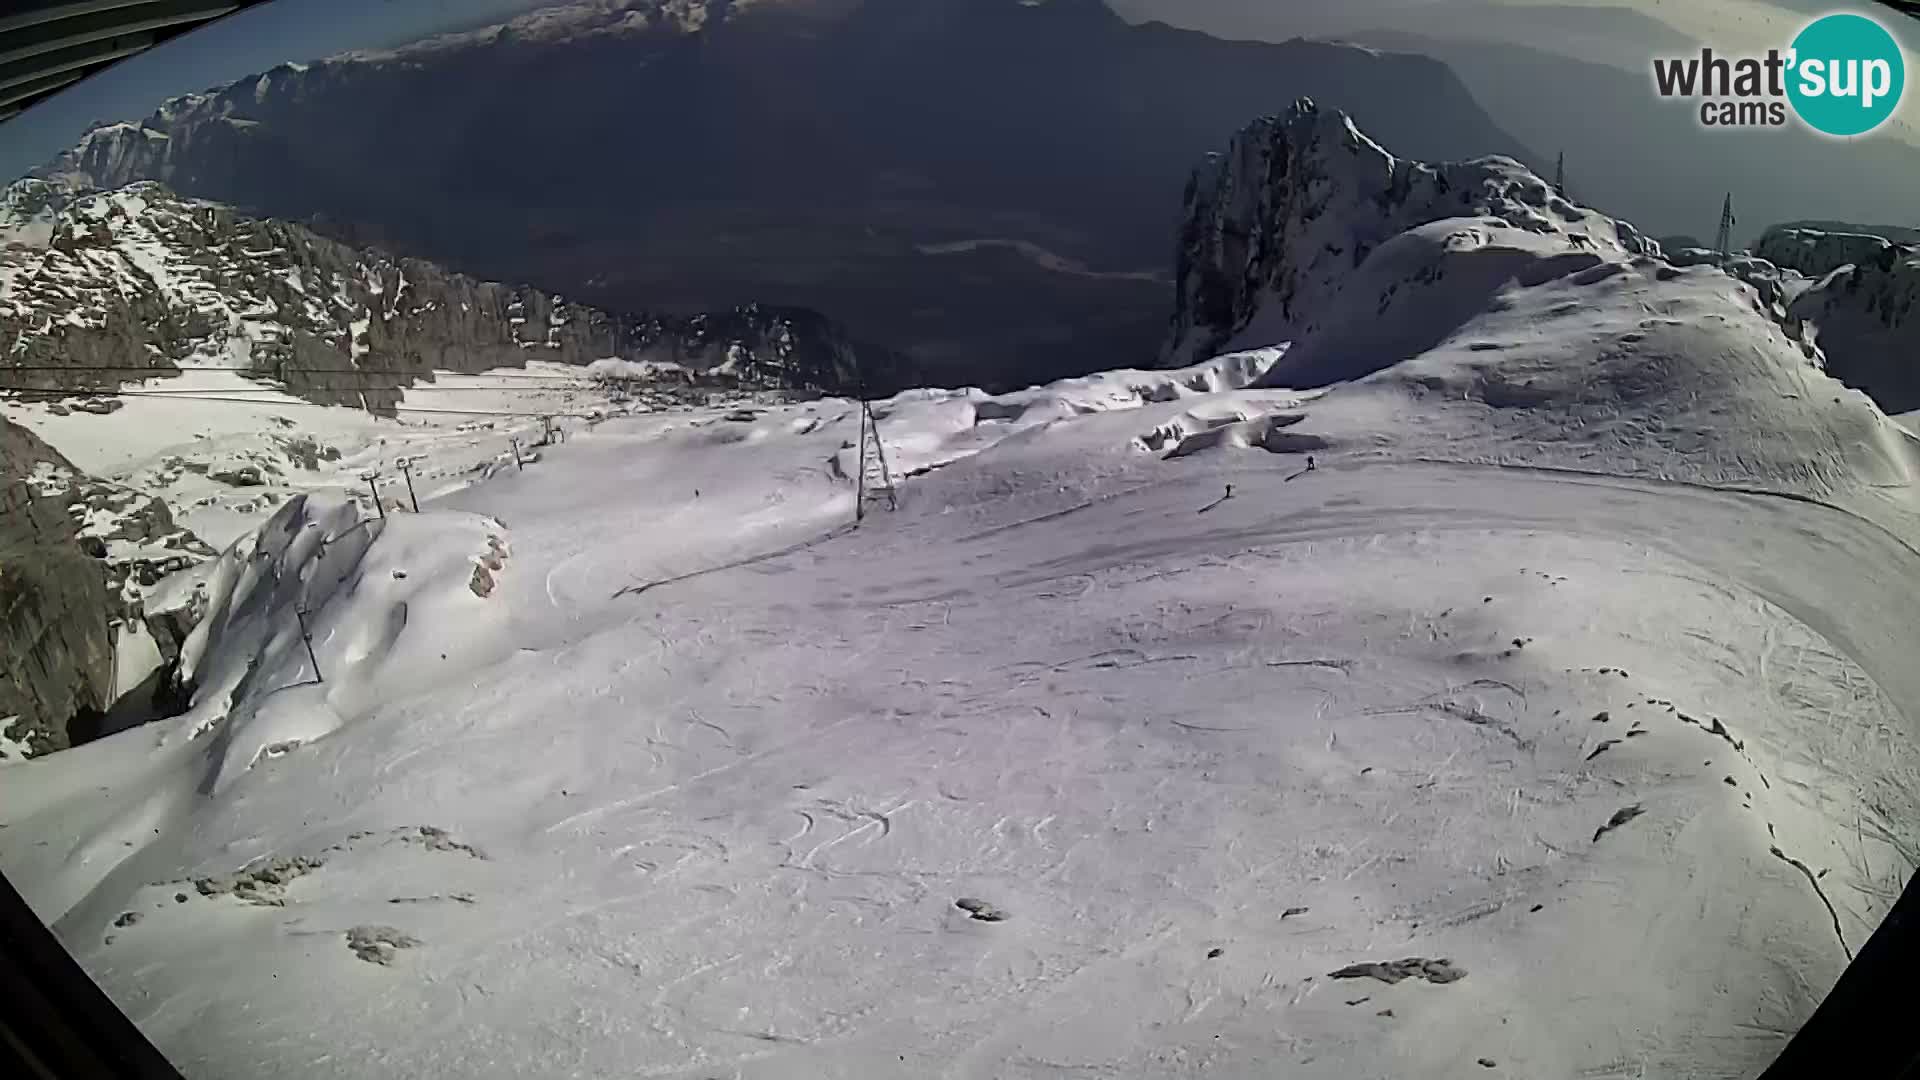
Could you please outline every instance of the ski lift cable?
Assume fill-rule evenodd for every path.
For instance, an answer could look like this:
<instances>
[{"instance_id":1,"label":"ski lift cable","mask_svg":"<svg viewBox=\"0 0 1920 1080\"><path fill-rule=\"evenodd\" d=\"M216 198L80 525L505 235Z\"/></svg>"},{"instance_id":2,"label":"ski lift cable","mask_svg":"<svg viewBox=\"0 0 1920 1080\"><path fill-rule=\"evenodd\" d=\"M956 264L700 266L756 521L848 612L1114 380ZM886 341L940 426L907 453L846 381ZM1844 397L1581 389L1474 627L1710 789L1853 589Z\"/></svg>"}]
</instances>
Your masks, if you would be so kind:
<instances>
[{"instance_id":1,"label":"ski lift cable","mask_svg":"<svg viewBox=\"0 0 1920 1080\"><path fill-rule=\"evenodd\" d=\"M356 406L332 405L300 399L268 401L256 398L222 396L217 392L202 394L181 393L136 391L58 391L62 396L95 398L138 397L157 397L169 400L186 400L263 408L313 407L318 408L360 408ZM393 412L403 413L513 417L530 419L546 416L592 419L606 416L601 413L534 408L523 410L490 410L396 404L389 407ZM44 388L0 385L0 393L49 394Z\"/></svg>"}]
</instances>

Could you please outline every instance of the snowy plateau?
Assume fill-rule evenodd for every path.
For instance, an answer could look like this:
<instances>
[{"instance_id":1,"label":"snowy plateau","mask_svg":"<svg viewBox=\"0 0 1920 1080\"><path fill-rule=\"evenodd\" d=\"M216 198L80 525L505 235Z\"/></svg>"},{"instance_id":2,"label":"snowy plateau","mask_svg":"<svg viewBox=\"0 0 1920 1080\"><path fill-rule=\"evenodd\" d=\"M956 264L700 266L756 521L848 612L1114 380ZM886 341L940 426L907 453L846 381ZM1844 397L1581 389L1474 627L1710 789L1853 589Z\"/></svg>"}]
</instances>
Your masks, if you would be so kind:
<instances>
[{"instance_id":1,"label":"snowy plateau","mask_svg":"<svg viewBox=\"0 0 1920 1080\"><path fill-rule=\"evenodd\" d=\"M1751 1077L1782 1048L1884 915L1920 857L1920 669L1911 658L1920 591L1919 437L1827 372L1816 336L1779 295L1713 266L1677 266L1629 226L1567 203L1510 160L1431 167L1394 158L1333 111L1303 106L1256 127L1195 177L1167 370L1117 370L1007 394L915 389L872 404L899 496L853 524L861 408L838 397L636 409L578 371L535 404L501 372L448 377L404 397L528 415L489 426L433 413L387 418L270 395L129 396L112 416L3 407L84 470L159 495L222 553L154 585L145 602L196 612L180 661L194 691L184 713L0 770L0 866L118 1004L191 1077L1135 1078ZM340 451L240 498L179 461L270 453L292 434ZM417 459L421 512L376 512L356 477ZM515 468L509 443L559 413L565 435Z\"/></svg>"}]
</instances>

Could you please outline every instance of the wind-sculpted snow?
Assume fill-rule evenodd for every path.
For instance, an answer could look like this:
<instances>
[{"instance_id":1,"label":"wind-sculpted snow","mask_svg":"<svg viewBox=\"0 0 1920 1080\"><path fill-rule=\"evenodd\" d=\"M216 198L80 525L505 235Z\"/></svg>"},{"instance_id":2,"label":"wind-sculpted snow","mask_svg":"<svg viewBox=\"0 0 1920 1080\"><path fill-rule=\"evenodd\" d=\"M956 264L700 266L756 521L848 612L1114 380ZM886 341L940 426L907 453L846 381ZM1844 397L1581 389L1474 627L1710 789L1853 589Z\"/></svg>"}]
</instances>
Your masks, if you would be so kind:
<instances>
[{"instance_id":1,"label":"wind-sculpted snow","mask_svg":"<svg viewBox=\"0 0 1920 1080\"><path fill-rule=\"evenodd\" d=\"M1673 268L1651 257L1602 257L1487 220L1435 222L1393 238L1350 278L1345 290L1261 381L1266 386L1334 386L1317 411L1324 417L1351 407L1373 425L1383 407L1401 419L1389 424L1404 447L1447 455L1431 436L1443 416L1475 431L1474 452L1492 459L1766 489L1818 498L1857 498L1874 491L1897 491L1909 505L1920 464L1914 441L1865 397L1822 372L1818 350L1789 334L1754 288L1711 267Z\"/></svg>"},{"instance_id":2,"label":"wind-sculpted snow","mask_svg":"<svg viewBox=\"0 0 1920 1080\"><path fill-rule=\"evenodd\" d=\"M195 688L190 709L168 722L167 740L193 740L217 732L207 784L221 789L260 760L326 735L368 708L444 678L443 672L471 665L476 653L499 647L500 603L488 603L510 554L506 528L496 521L459 516L370 515L357 501L304 496L291 500L263 526L196 573L197 604L204 610L182 650L181 674ZM309 656L302 629L315 645Z\"/></svg>"}]
</instances>

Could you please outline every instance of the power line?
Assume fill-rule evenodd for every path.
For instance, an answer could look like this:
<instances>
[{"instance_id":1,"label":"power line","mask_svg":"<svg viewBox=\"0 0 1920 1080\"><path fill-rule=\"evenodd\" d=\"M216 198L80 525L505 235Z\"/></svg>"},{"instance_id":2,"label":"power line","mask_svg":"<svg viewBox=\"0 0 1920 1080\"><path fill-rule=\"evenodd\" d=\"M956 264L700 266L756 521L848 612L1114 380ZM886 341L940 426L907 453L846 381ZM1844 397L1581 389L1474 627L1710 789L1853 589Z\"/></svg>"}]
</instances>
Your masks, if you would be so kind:
<instances>
[{"instance_id":1,"label":"power line","mask_svg":"<svg viewBox=\"0 0 1920 1080\"><path fill-rule=\"evenodd\" d=\"M174 368L159 368L143 365L0 365L0 373L19 372L131 372L146 373L155 378L168 378L199 371L237 372L264 378L275 378L275 372L350 374L366 376L385 374L398 375L409 374L404 372L385 372L374 369L347 367L290 367L278 366L266 369L243 365L190 365ZM495 369L485 372L470 373L439 370L430 373L437 377L482 377L527 380L578 380L586 375L551 374Z\"/></svg>"},{"instance_id":2,"label":"power line","mask_svg":"<svg viewBox=\"0 0 1920 1080\"><path fill-rule=\"evenodd\" d=\"M519 394L562 393L576 390L587 391L599 389L587 383L546 386L515 387L511 386L395 386L389 383L345 384L330 383L296 388L303 392L326 391L392 391L405 393L484 392ZM22 391L50 396L73 395L116 396L122 394L145 396L184 396L210 394L229 395L262 394L291 394L290 389L279 386L264 386L249 388L175 388L157 387L126 390L98 388L77 389L71 390L55 387L36 387Z\"/></svg>"},{"instance_id":3,"label":"power line","mask_svg":"<svg viewBox=\"0 0 1920 1080\"><path fill-rule=\"evenodd\" d=\"M269 401L239 397L224 397L211 393L203 395L184 393L156 393L141 391L61 391L67 396L102 397L160 397L170 400L189 400L273 408L296 407L338 408L347 407L297 399L280 401ZM393 405L388 408L394 412L534 418L542 416L562 416L579 419L592 419L587 413L537 409L518 411L441 408L418 406ZM45 393L43 388L0 386L0 393L14 392Z\"/></svg>"}]
</instances>

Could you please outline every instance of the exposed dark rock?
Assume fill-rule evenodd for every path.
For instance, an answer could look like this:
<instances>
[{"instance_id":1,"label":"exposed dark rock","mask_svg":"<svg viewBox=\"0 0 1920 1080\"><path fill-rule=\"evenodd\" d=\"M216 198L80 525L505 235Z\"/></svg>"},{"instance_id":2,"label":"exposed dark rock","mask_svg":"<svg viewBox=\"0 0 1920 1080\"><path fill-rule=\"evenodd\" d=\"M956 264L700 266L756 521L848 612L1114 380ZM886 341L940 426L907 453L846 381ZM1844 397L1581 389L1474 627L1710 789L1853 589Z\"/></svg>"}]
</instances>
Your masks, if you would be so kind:
<instances>
[{"instance_id":1,"label":"exposed dark rock","mask_svg":"<svg viewBox=\"0 0 1920 1080\"><path fill-rule=\"evenodd\" d=\"M242 215L225 206L178 197L154 182L104 191L61 181L21 180L0 196L0 227L20 217L19 205L35 206L50 240L0 247L0 267L13 271L13 286L0 307L0 340L10 347L2 372L10 388L55 397L85 394L65 406L103 412L118 408L110 393L126 381L175 374L185 364L234 366L278 382L306 400L390 412L414 380L432 381L434 370L471 371L523 366L531 360L583 365L604 358L671 362L677 380L713 386L851 392L863 377L878 394L902 388L908 374L896 353L857 343L815 312L745 305L709 314L680 316L599 310L537 289L481 281L426 262L339 243L299 224ZM209 476L237 486L258 486L267 478L242 464Z\"/></svg>"},{"instance_id":2,"label":"exposed dark rock","mask_svg":"<svg viewBox=\"0 0 1920 1080\"><path fill-rule=\"evenodd\" d=\"M1464 978L1468 972L1446 959L1409 958L1390 962L1367 962L1347 966L1330 973L1328 977L1337 979L1370 978L1392 984L1410 977L1420 978L1435 984L1447 984Z\"/></svg>"},{"instance_id":3,"label":"exposed dark rock","mask_svg":"<svg viewBox=\"0 0 1920 1080\"><path fill-rule=\"evenodd\" d=\"M1004 921L1009 917L1008 913L989 902L980 899L963 897L954 901L956 907L968 913L969 917L976 921L989 922L997 922Z\"/></svg>"},{"instance_id":4,"label":"exposed dark rock","mask_svg":"<svg viewBox=\"0 0 1920 1080\"><path fill-rule=\"evenodd\" d=\"M346 944L355 956L364 961L385 966L392 964L396 950L416 947L423 943L419 939L396 928L385 926L362 925L351 928L346 933Z\"/></svg>"},{"instance_id":5,"label":"exposed dark rock","mask_svg":"<svg viewBox=\"0 0 1920 1080\"><path fill-rule=\"evenodd\" d=\"M38 756L93 736L100 718L113 705L114 635L144 629L154 632L164 660L172 660L188 628L179 624L183 614L161 616L157 632L147 621L140 590L166 574L209 557L213 551L192 534L176 525L162 500L86 475L27 429L0 418L0 675L0 729Z\"/></svg>"}]
</instances>

